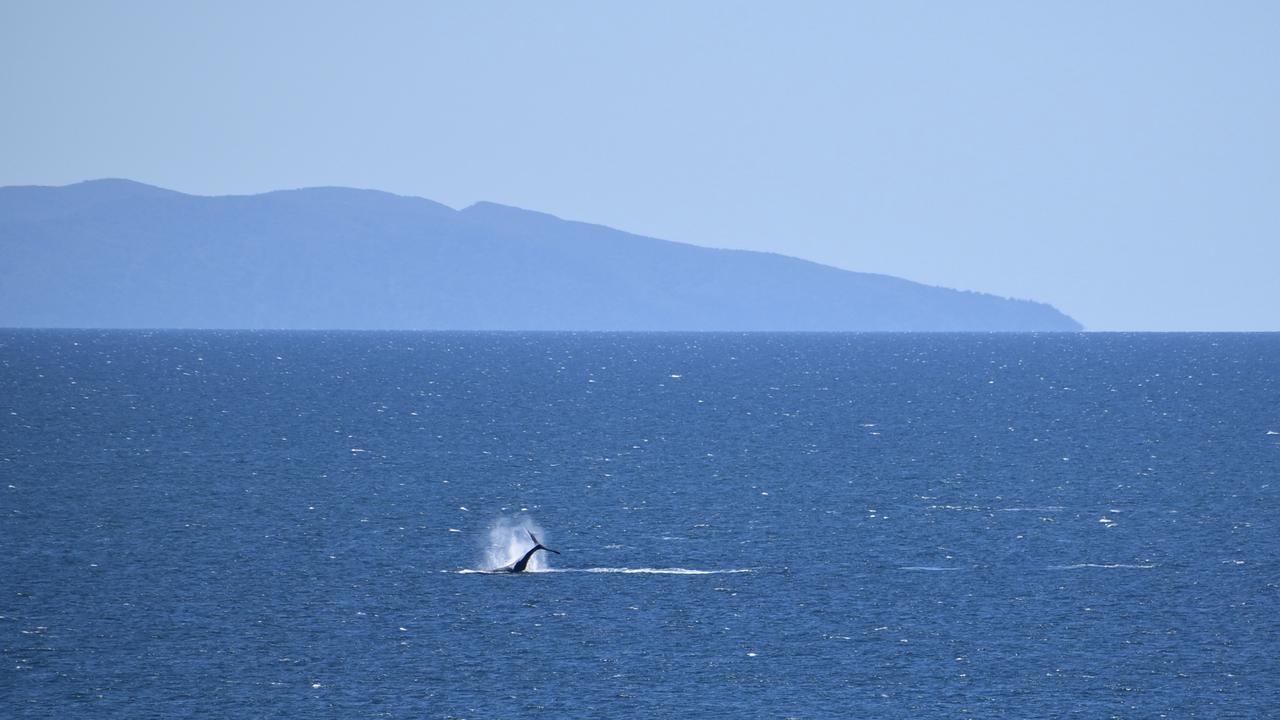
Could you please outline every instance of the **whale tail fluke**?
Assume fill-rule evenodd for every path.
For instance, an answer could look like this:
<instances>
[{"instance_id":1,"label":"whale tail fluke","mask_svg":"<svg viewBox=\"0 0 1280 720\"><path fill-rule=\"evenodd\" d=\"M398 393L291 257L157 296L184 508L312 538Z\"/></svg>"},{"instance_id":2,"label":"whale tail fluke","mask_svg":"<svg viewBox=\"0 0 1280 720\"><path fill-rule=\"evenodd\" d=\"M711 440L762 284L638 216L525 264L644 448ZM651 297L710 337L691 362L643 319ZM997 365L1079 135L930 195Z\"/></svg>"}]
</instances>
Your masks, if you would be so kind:
<instances>
[{"instance_id":1,"label":"whale tail fluke","mask_svg":"<svg viewBox=\"0 0 1280 720\"><path fill-rule=\"evenodd\" d=\"M535 546L529 550L518 560L512 565L505 568L508 572L517 573L526 571L530 560L538 550L543 550L557 554L561 554L560 553L541 544L531 531L526 530Z\"/></svg>"},{"instance_id":2,"label":"whale tail fluke","mask_svg":"<svg viewBox=\"0 0 1280 720\"><path fill-rule=\"evenodd\" d=\"M560 552L547 547L541 544L540 542L532 532L526 529L531 539L535 545L535 549L541 549L553 553L557 554L561 554Z\"/></svg>"}]
</instances>

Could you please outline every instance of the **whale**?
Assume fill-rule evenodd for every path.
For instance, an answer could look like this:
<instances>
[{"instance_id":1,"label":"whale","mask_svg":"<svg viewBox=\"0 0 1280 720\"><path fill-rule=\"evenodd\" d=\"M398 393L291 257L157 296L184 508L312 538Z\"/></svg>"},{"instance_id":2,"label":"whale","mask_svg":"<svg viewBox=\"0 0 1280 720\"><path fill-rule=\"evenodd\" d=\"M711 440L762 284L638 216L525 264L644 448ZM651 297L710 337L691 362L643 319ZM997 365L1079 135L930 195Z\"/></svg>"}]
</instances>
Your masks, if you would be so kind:
<instances>
[{"instance_id":1,"label":"whale","mask_svg":"<svg viewBox=\"0 0 1280 720\"><path fill-rule=\"evenodd\" d=\"M534 547L526 552L521 558L514 563L501 569L510 573L516 573L525 572L529 562L534 554L539 550L543 550L560 555L559 551L551 549L541 544L531 531L526 530L534 544Z\"/></svg>"}]
</instances>

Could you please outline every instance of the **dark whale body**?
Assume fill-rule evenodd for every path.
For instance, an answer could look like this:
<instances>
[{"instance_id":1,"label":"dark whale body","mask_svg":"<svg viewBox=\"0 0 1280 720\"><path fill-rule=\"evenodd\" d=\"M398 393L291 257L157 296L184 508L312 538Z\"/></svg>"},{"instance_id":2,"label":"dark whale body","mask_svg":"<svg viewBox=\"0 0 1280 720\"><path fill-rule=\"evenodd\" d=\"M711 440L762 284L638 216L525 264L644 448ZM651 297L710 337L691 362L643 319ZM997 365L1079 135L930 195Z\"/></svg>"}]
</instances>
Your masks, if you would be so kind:
<instances>
[{"instance_id":1,"label":"dark whale body","mask_svg":"<svg viewBox=\"0 0 1280 720\"><path fill-rule=\"evenodd\" d=\"M541 544L531 532L527 531L535 546L524 554L520 559L513 564L504 568L505 572L518 573L526 571L527 565L534 554L539 550L543 550L557 554L561 554L558 551L548 548Z\"/></svg>"}]
</instances>

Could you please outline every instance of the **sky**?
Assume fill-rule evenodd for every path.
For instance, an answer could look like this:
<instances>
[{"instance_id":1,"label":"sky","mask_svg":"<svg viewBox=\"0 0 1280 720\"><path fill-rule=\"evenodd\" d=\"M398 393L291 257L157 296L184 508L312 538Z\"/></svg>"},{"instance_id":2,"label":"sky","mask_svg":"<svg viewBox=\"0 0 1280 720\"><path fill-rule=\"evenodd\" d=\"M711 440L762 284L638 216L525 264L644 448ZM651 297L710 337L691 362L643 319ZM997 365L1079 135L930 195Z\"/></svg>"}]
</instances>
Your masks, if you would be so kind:
<instances>
[{"instance_id":1,"label":"sky","mask_svg":"<svg viewBox=\"0 0 1280 720\"><path fill-rule=\"evenodd\" d=\"M1280 330L1280 2L1248 2L565 2L79 2L4 0L0 4L0 185L57 185L117 176L199 195L241 194L319 185L362 187L424 197L458 208L485 199L692 244L776 252L854 270L1051 303L1093 330Z\"/></svg>"}]
</instances>

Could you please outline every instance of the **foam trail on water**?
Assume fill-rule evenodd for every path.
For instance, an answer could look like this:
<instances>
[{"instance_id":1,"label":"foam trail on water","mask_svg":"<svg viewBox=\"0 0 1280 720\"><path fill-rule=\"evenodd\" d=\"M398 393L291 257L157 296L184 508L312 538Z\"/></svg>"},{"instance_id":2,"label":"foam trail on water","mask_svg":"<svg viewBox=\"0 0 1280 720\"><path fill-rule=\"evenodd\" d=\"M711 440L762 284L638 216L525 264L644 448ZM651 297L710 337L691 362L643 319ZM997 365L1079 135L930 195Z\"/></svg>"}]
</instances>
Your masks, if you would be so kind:
<instances>
[{"instance_id":1,"label":"foam trail on water","mask_svg":"<svg viewBox=\"0 0 1280 720\"><path fill-rule=\"evenodd\" d=\"M1157 567L1155 564L1137 564L1115 563L1078 563L1069 565L1062 565L1048 566L1052 570L1069 570L1093 568L1102 569L1151 569Z\"/></svg>"},{"instance_id":2,"label":"foam trail on water","mask_svg":"<svg viewBox=\"0 0 1280 720\"><path fill-rule=\"evenodd\" d=\"M489 528L487 545L485 549L483 568L487 570L497 570L512 564L534 546L529 533L539 536L539 540L546 541L546 535L543 529L530 517L522 515L511 517L498 517ZM548 570L548 553L540 551L531 558L526 569L527 572L539 572Z\"/></svg>"},{"instance_id":3,"label":"foam trail on water","mask_svg":"<svg viewBox=\"0 0 1280 720\"><path fill-rule=\"evenodd\" d=\"M635 568L613 567L593 567L591 568L575 568L553 569L548 571L557 573L564 572L606 573L643 574L703 575L720 574L747 573L753 571L749 569L706 570L682 568Z\"/></svg>"},{"instance_id":4,"label":"foam trail on water","mask_svg":"<svg viewBox=\"0 0 1280 720\"><path fill-rule=\"evenodd\" d=\"M553 573L604 573L637 574L684 575L705 575L749 573L754 571L748 568L740 569L705 570L682 568L635 568L613 567L592 567L590 568L545 568L540 572ZM461 569L453 572L460 574L487 574L495 571L489 570Z\"/></svg>"}]
</instances>

